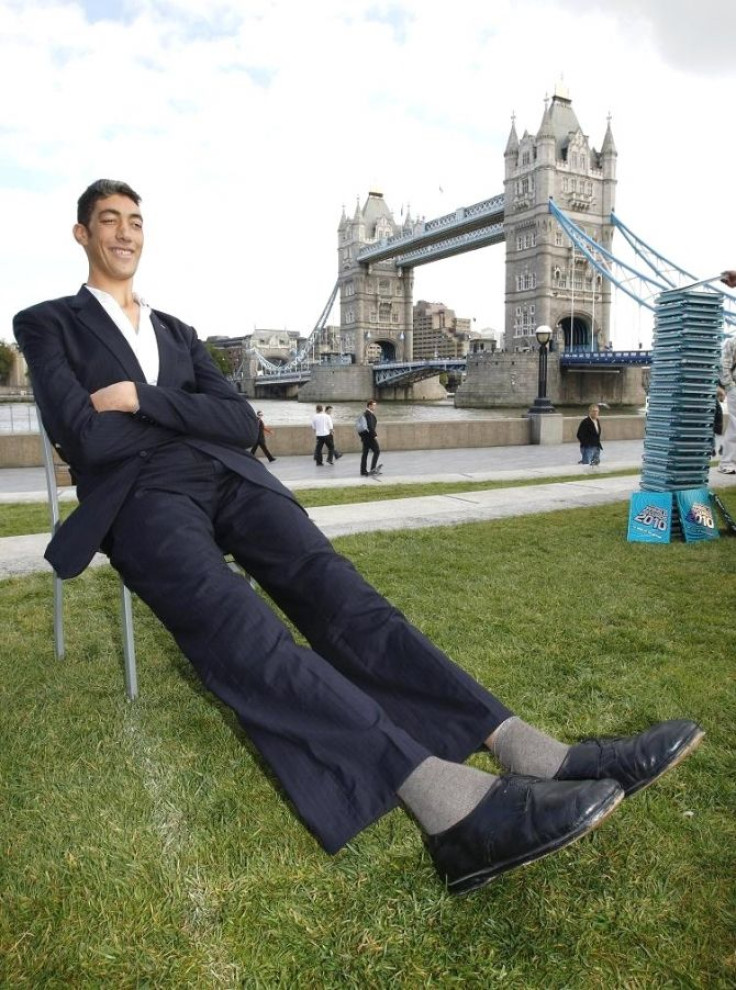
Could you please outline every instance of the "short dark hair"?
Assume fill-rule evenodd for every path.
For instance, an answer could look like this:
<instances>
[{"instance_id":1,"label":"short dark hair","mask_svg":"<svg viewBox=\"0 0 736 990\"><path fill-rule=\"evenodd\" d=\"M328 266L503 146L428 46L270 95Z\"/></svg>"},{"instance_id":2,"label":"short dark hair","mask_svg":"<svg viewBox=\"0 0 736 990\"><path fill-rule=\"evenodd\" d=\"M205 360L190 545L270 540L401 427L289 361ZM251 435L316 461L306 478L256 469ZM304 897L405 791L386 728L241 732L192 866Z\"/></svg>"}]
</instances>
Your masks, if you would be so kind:
<instances>
[{"instance_id":1,"label":"short dark hair","mask_svg":"<svg viewBox=\"0 0 736 990\"><path fill-rule=\"evenodd\" d=\"M140 205L141 197L126 183L118 180L100 179L92 183L82 194L78 200L77 207L77 222L83 226L88 227L97 201L113 195L122 195L132 200L136 205Z\"/></svg>"}]
</instances>

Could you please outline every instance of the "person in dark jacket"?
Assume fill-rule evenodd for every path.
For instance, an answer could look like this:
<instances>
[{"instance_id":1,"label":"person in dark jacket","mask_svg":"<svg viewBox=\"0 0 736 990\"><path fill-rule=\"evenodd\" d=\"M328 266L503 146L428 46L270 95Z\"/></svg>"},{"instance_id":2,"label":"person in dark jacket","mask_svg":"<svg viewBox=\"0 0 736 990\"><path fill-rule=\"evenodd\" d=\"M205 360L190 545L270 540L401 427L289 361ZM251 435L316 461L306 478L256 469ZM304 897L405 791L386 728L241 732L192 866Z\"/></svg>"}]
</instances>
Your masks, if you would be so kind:
<instances>
[{"instance_id":1,"label":"person in dark jacket","mask_svg":"<svg viewBox=\"0 0 736 990\"><path fill-rule=\"evenodd\" d=\"M580 423L576 434L580 445L581 460L578 462L585 465L597 466L600 462L600 456L602 449L601 436L602 432L599 416L599 407L594 404L589 406L588 415Z\"/></svg>"},{"instance_id":2,"label":"person in dark jacket","mask_svg":"<svg viewBox=\"0 0 736 990\"><path fill-rule=\"evenodd\" d=\"M270 435L274 432L266 426L263 417L263 411L257 411L258 427L258 436L256 442L251 448L251 454L255 455L259 447L270 462L276 461L276 457L272 455L267 446L266 441L266 434Z\"/></svg>"},{"instance_id":3,"label":"person in dark jacket","mask_svg":"<svg viewBox=\"0 0 736 990\"><path fill-rule=\"evenodd\" d=\"M711 455L715 456L721 452L722 446L720 442L724 429L724 419L723 404L726 398L726 393L724 388L718 383L716 391L716 399L714 411L713 430L714 435Z\"/></svg>"},{"instance_id":4,"label":"person in dark jacket","mask_svg":"<svg viewBox=\"0 0 736 990\"><path fill-rule=\"evenodd\" d=\"M366 409L363 415L365 419L365 429L359 433L362 444L362 450L360 466L360 476L366 476L377 473L380 453L380 447L377 440L377 418L375 414L376 404L375 399L366 403ZM372 453L371 467L369 471L367 465L369 453Z\"/></svg>"}]
</instances>

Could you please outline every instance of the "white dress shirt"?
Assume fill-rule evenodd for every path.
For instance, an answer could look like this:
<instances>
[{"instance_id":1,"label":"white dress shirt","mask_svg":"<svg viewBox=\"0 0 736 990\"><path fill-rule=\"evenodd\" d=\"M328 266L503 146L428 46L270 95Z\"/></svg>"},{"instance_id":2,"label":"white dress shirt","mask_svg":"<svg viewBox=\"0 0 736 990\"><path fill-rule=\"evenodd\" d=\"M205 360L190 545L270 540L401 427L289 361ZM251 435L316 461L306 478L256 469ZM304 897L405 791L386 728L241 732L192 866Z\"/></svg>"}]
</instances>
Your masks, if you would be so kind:
<instances>
[{"instance_id":1,"label":"white dress shirt","mask_svg":"<svg viewBox=\"0 0 736 990\"><path fill-rule=\"evenodd\" d=\"M137 330L114 297L103 290L87 285L87 290L98 300L125 338L132 350L142 370L147 384L157 385L159 370L159 354L157 341L150 314L150 307L134 293L134 298L139 306L139 325Z\"/></svg>"},{"instance_id":2,"label":"white dress shirt","mask_svg":"<svg viewBox=\"0 0 736 990\"><path fill-rule=\"evenodd\" d=\"M328 436L333 430L333 422L330 416L324 413L316 413L312 420L312 426L315 432L316 436Z\"/></svg>"}]
</instances>

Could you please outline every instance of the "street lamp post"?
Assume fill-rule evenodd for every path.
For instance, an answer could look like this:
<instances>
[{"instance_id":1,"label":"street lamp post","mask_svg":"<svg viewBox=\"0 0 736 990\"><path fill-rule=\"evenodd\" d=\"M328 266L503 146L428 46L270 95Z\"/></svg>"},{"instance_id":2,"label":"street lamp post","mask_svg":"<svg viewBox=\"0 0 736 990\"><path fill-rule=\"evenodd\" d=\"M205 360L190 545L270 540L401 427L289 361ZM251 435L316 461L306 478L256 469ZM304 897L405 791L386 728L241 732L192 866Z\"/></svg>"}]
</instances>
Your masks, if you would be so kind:
<instances>
[{"instance_id":1,"label":"street lamp post","mask_svg":"<svg viewBox=\"0 0 736 990\"><path fill-rule=\"evenodd\" d=\"M537 396L528 413L544 414L557 412L547 396L547 350L552 334L552 329L548 326L542 325L536 328L535 334L539 345L539 360Z\"/></svg>"}]
</instances>

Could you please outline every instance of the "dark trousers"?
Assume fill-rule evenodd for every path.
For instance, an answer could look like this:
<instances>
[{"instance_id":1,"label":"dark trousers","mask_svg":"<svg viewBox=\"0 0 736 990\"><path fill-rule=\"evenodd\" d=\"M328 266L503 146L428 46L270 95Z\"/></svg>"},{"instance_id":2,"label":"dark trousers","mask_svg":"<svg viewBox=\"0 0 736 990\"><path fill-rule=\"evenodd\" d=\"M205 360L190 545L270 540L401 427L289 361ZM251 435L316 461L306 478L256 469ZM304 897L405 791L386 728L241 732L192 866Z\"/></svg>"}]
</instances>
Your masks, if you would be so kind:
<instances>
[{"instance_id":1,"label":"dark trousers","mask_svg":"<svg viewBox=\"0 0 736 990\"><path fill-rule=\"evenodd\" d=\"M380 454L380 447L376 438L365 435L361 435L362 449L360 467L361 474L366 474L368 470L367 466L368 456L372 451L372 457L370 471L374 470L377 466Z\"/></svg>"},{"instance_id":2,"label":"dark trousers","mask_svg":"<svg viewBox=\"0 0 736 990\"><path fill-rule=\"evenodd\" d=\"M332 464L335 455L334 440L332 434L324 436L317 436L314 455L317 464L322 464L323 460L323 447L326 446L328 451L327 458L328 462Z\"/></svg>"},{"instance_id":3,"label":"dark trousers","mask_svg":"<svg viewBox=\"0 0 736 990\"><path fill-rule=\"evenodd\" d=\"M302 819L328 852L335 852L363 828L396 804L396 792L409 774L430 754L462 762L511 712L446 657L358 574L327 540L292 499L246 481L199 452L177 445L175 458L163 454L149 462L111 529L111 563L171 632L207 687L235 711L248 735L275 772ZM222 553L230 553L282 609L307 639L311 647L298 646L281 620L250 584L226 565Z\"/></svg>"},{"instance_id":4,"label":"dark trousers","mask_svg":"<svg viewBox=\"0 0 736 990\"><path fill-rule=\"evenodd\" d=\"M264 440L263 441L259 440L257 443L252 446L250 450L251 454L256 455L256 451L260 448L269 461L275 460L274 456L270 452Z\"/></svg>"}]
</instances>

